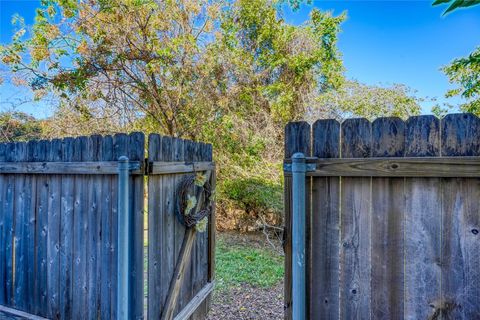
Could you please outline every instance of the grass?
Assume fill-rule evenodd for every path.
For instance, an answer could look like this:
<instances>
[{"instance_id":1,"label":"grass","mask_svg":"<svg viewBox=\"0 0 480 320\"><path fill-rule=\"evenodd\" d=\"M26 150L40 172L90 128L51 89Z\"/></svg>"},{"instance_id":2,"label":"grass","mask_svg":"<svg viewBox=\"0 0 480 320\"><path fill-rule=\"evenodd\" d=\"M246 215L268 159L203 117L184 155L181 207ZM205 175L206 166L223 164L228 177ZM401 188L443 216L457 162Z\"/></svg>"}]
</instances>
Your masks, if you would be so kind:
<instances>
[{"instance_id":1,"label":"grass","mask_svg":"<svg viewBox=\"0 0 480 320\"><path fill-rule=\"evenodd\" d=\"M248 246L234 245L235 246L228 245L218 240L216 250L216 290L221 291L233 286L239 286L243 284L248 284L253 286L267 288L275 285L283 279L284 271L284 262L282 257L267 249L252 248Z\"/></svg>"}]
</instances>

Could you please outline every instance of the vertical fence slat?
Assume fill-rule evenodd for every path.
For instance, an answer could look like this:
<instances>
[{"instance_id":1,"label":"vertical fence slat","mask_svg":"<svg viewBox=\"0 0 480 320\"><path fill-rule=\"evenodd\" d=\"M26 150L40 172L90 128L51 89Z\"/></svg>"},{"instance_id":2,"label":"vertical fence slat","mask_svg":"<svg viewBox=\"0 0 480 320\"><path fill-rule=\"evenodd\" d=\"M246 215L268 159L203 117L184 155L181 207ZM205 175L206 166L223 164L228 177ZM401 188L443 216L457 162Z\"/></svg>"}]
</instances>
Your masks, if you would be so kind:
<instances>
[{"instance_id":1,"label":"vertical fence slat","mask_svg":"<svg viewBox=\"0 0 480 320\"><path fill-rule=\"evenodd\" d=\"M73 214L74 218L73 247L73 291L72 314L73 319L81 319L81 315L86 312L87 300L86 298L87 294L87 271L86 267L87 261L87 250L86 235L88 223L87 222L88 217L86 205L88 200L88 193L87 176L76 175L74 178L74 209ZM87 149L88 138L84 136L75 139L74 144L74 161L86 161L88 156Z\"/></svg>"},{"instance_id":2,"label":"vertical fence slat","mask_svg":"<svg viewBox=\"0 0 480 320\"><path fill-rule=\"evenodd\" d=\"M111 306L112 301L115 301L115 297L112 297L112 288L114 284L112 281L112 271L111 266L113 262L112 251L111 249L113 245L113 230L112 215L113 207L116 207L116 203L113 202L114 198L112 193L112 189L115 188L113 177L102 177L101 193L102 197L100 232L101 236L101 245L99 262L101 266L100 275L101 280L99 284L100 286L100 310L102 319L112 319ZM113 161L113 136L106 136L102 138L101 153L101 159L104 161Z\"/></svg>"},{"instance_id":3,"label":"vertical fence slat","mask_svg":"<svg viewBox=\"0 0 480 320\"><path fill-rule=\"evenodd\" d=\"M43 213L45 210L39 200L44 187L41 183L42 177L38 177L34 175L24 175L25 183L24 196L23 219L22 223L25 231L24 238L19 241L24 241L25 249L25 269L20 271L26 275L25 282L25 289L28 301L25 302L25 310L34 310L38 313L40 312L43 298L41 288L44 278L40 278L39 274L40 270L40 262L43 257L43 252L44 246L38 245L41 234L39 229L40 225L38 215L46 216ZM41 146L40 141L29 141L26 146L26 157L24 161L35 161L42 159Z\"/></svg>"},{"instance_id":4,"label":"vertical fence slat","mask_svg":"<svg viewBox=\"0 0 480 320\"><path fill-rule=\"evenodd\" d=\"M403 319L404 299L404 274L403 270L404 244L404 229L405 207L404 196L405 178L372 178L372 205L371 209L372 221L371 243L372 261L372 282L371 286L372 294L372 318L377 319ZM404 122L398 118L378 118L372 124L372 157L403 157L405 149Z\"/></svg>"},{"instance_id":5,"label":"vertical fence slat","mask_svg":"<svg viewBox=\"0 0 480 320\"><path fill-rule=\"evenodd\" d=\"M85 212L85 219L83 222L83 229L86 236L85 249L85 265L86 279L85 283L86 287L85 298L86 303L85 308L86 317L90 319L96 318L97 301L96 297L97 285L97 275L96 264L97 258L96 253L97 231L97 224L96 217L99 204L102 200L99 196L98 177L91 175L85 176L84 182L87 189ZM86 152L85 161L99 161L98 157L101 137L95 135L88 137L85 153Z\"/></svg>"},{"instance_id":6,"label":"vertical fence slat","mask_svg":"<svg viewBox=\"0 0 480 320\"><path fill-rule=\"evenodd\" d=\"M8 305L13 306L13 273L14 275L13 266L14 244L14 221L15 217L14 212L15 179L15 175L8 175L6 179L4 209L6 214L5 219L5 266L6 272L5 277L6 277L4 289L5 299ZM7 162L11 162L15 161L15 143L8 143L5 148L5 157Z\"/></svg>"},{"instance_id":7,"label":"vertical fence slat","mask_svg":"<svg viewBox=\"0 0 480 320\"><path fill-rule=\"evenodd\" d=\"M61 209L60 218L61 222L60 243L60 267L61 271L60 276L60 314L62 319L70 319L72 316L73 279L73 221L74 185L74 176L62 176L61 199ZM74 138L65 138L62 143L62 156L64 162L70 162L74 161Z\"/></svg>"},{"instance_id":8,"label":"vertical fence slat","mask_svg":"<svg viewBox=\"0 0 480 320\"><path fill-rule=\"evenodd\" d=\"M130 250L131 254L130 261L131 263L130 268L131 272L130 277L131 291L130 295L131 303L131 312L130 319L142 319L143 315L144 290L143 285L143 271L144 253L143 232L144 210L144 180L143 176L131 176L131 185L129 189L130 195L130 205L131 219L130 223L131 231L131 235ZM143 133L137 132L129 134L128 149L128 156L130 161L143 161L145 156L145 138Z\"/></svg>"},{"instance_id":9,"label":"vertical fence slat","mask_svg":"<svg viewBox=\"0 0 480 320\"><path fill-rule=\"evenodd\" d=\"M6 245L6 224L5 224L7 217L6 217L9 213L4 211L5 199L5 193L8 179L8 175L0 174L0 233L0 304L7 306L5 289L6 285L6 253L5 249ZM6 143L0 143L0 162L6 161Z\"/></svg>"},{"instance_id":10,"label":"vertical fence slat","mask_svg":"<svg viewBox=\"0 0 480 320\"><path fill-rule=\"evenodd\" d=\"M185 228L175 217L174 222L174 235L173 233L174 241L174 249L175 265L177 262L178 258L185 232ZM179 138L173 138L173 161L184 161L185 157L185 149L184 145L185 141ZM177 306L175 314L188 303L186 292L187 286L184 284L181 289L177 302ZM173 182L176 187L183 177L183 175L175 175L173 178L174 182Z\"/></svg>"},{"instance_id":11,"label":"vertical fence slat","mask_svg":"<svg viewBox=\"0 0 480 320\"><path fill-rule=\"evenodd\" d=\"M340 225L339 197L340 177L313 177L312 182L312 197L311 236L311 262L309 267L310 271L310 319L339 319L339 247ZM338 158L340 154L340 124L335 120L318 120L313 126L313 156L320 158Z\"/></svg>"},{"instance_id":12,"label":"vertical fence slat","mask_svg":"<svg viewBox=\"0 0 480 320\"><path fill-rule=\"evenodd\" d=\"M48 298L47 309L47 317L54 319L59 319L60 315L59 294L60 296L60 285L59 281L60 277L60 210L61 201L60 197L61 189L61 175L53 175L48 178L49 189L48 200L48 226L47 263ZM47 161L54 162L58 162L62 161L62 141L58 139L54 139L50 143L47 155Z\"/></svg>"},{"instance_id":13,"label":"vertical fence slat","mask_svg":"<svg viewBox=\"0 0 480 320\"><path fill-rule=\"evenodd\" d=\"M195 263L192 261L196 261L196 242L198 238L198 234L196 233L194 243L192 246L190 257L191 257L185 269L184 283L183 283L180 295L183 295L182 299L186 300L188 301L194 294L195 286L194 288L195 280ZM188 140L184 140L184 157L186 162L191 162L196 161L196 146L194 141Z\"/></svg>"},{"instance_id":14,"label":"vertical fence slat","mask_svg":"<svg viewBox=\"0 0 480 320\"><path fill-rule=\"evenodd\" d=\"M160 191L161 185L161 176L149 176L148 181L148 191L149 195L148 200L148 269L148 318L151 319L159 318L163 302L162 298L161 277L162 270L161 265L162 261L160 248L162 248L163 242L159 231L163 225L163 217L160 213L160 207L163 201ZM161 137L157 134L150 134L148 141L148 161L157 161L161 152Z\"/></svg>"},{"instance_id":15,"label":"vertical fence slat","mask_svg":"<svg viewBox=\"0 0 480 320\"><path fill-rule=\"evenodd\" d=\"M27 237L28 247L32 246L31 253L29 252L27 256L29 261L36 261L36 267L34 273L27 272L32 275L28 282L29 284L34 282L38 290L36 293L38 294L37 299L33 308L38 315L46 316L48 300L47 276L47 246L48 224L48 202L49 184L47 175L33 175L32 179L36 181L36 186L32 182L32 197L36 192L36 204L33 205L36 207L36 215L34 210L30 210L30 217L26 217L27 229L35 232L35 237L31 239ZM42 162L47 160L47 154L50 144L48 141L42 140L37 142L34 152L34 162ZM36 250L35 258L33 248L37 249Z\"/></svg>"},{"instance_id":16,"label":"vertical fence slat","mask_svg":"<svg viewBox=\"0 0 480 320\"><path fill-rule=\"evenodd\" d=\"M31 211L29 205L32 200L32 197L30 193L31 189L30 179L25 176L27 175L17 175L15 178L15 189L14 210L15 214L14 219L14 237L13 244L14 274L13 278L14 288L14 306L22 311L28 309L27 298L27 275L26 268L28 244L26 243L27 223L25 216L29 215L24 213ZM28 156L26 148L26 143L18 142L15 145L15 160L20 162L22 161L26 161Z\"/></svg>"},{"instance_id":17,"label":"vertical fence slat","mask_svg":"<svg viewBox=\"0 0 480 320\"><path fill-rule=\"evenodd\" d=\"M480 253L478 249L478 231L480 227L480 178L443 178L442 215L442 261L441 265L442 271L442 296L435 310L441 310L443 316L447 319L472 319L480 317L480 312L477 308L480 304ZM441 122L442 136L442 156L480 156L480 119L473 114L449 114Z\"/></svg>"},{"instance_id":18,"label":"vertical fence slat","mask_svg":"<svg viewBox=\"0 0 480 320\"><path fill-rule=\"evenodd\" d=\"M341 201L341 239L340 262L341 266L340 275L340 318L348 319L357 318L370 318L371 314L371 286L370 282L371 266L371 250L370 246L371 228L371 210L370 206L371 192L371 178L365 177L353 178L345 176L342 180ZM365 119L348 119L342 123L341 138L341 158L363 158L371 156L371 123Z\"/></svg>"},{"instance_id":19,"label":"vertical fence slat","mask_svg":"<svg viewBox=\"0 0 480 320\"><path fill-rule=\"evenodd\" d=\"M439 265L441 260L441 196L442 192L441 179L437 178L410 178L406 180L405 191L406 210L405 231L405 317L411 319L426 319L432 316L435 312L440 295L441 285L441 270ZM408 119L406 123L406 135L405 139L406 147L405 155L410 157L431 156L439 156L440 144L439 120L432 116L419 116Z\"/></svg>"},{"instance_id":20,"label":"vertical fence slat","mask_svg":"<svg viewBox=\"0 0 480 320\"><path fill-rule=\"evenodd\" d=\"M292 285L291 281L292 271L292 259L291 255L292 251L292 237L291 232L292 228L291 219L291 177L285 177L284 188L285 203L284 214L285 223L284 236L285 268L284 299L284 313L285 319L291 319L292 315L292 311L291 307L292 303ZM294 153L301 152L306 156L310 156L311 152L311 138L310 125L306 122L290 122L285 129L285 147L284 145L285 158L291 158ZM310 262L306 261L307 265Z\"/></svg>"}]
</instances>

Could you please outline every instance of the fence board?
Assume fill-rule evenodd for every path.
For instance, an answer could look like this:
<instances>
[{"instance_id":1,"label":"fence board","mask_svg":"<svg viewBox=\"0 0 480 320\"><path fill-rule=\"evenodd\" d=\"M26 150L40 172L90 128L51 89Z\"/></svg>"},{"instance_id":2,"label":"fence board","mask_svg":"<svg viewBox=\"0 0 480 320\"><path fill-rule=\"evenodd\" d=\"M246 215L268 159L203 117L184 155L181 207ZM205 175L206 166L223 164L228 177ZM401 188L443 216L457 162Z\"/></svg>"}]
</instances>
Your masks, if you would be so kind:
<instances>
[{"instance_id":1,"label":"fence board","mask_svg":"<svg viewBox=\"0 0 480 320\"><path fill-rule=\"evenodd\" d=\"M28 310L27 299L27 277L26 268L28 244L26 242L28 229L27 228L26 213L31 211L29 204L32 200L32 196L30 192L30 186L31 180L24 176L15 176L14 218L13 259L14 270L13 279L14 288L13 303L15 307L21 310ZM26 143L18 142L15 145L15 159L27 160Z\"/></svg>"},{"instance_id":2,"label":"fence board","mask_svg":"<svg viewBox=\"0 0 480 320\"><path fill-rule=\"evenodd\" d=\"M340 317L345 319L356 318L370 318L371 312L370 306L371 292L370 282L371 264L371 250L370 246L371 228L371 208L370 204L371 192L371 178L356 178L345 177L342 179L340 205L342 226L341 227L340 270ZM341 158L363 158L371 156L371 123L365 119L348 119L342 123L341 132L342 137L341 148Z\"/></svg>"},{"instance_id":3,"label":"fence board","mask_svg":"<svg viewBox=\"0 0 480 320\"><path fill-rule=\"evenodd\" d=\"M114 202L114 197L111 191L114 187L115 178L111 176L107 176L102 179L101 184L102 206L100 211L101 215L100 232L101 238L100 243L101 245L99 261L101 265L100 276L102 280L100 286L100 304L99 306L102 317L106 319L112 319L111 304L115 299L112 295L112 287L116 284L112 283L112 279L106 276L112 273L111 266L113 262L112 248L114 241L111 226L113 225L112 218L113 207L116 207L116 202ZM102 161L113 161L113 136L104 136L101 142L101 157Z\"/></svg>"},{"instance_id":4,"label":"fence board","mask_svg":"<svg viewBox=\"0 0 480 320\"><path fill-rule=\"evenodd\" d=\"M480 303L480 272L478 266L480 262L480 254L478 248L478 228L480 220L480 206L478 200L480 196L480 179L443 179L442 215L442 296L435 311L447 319L472 319L480 317L480 311L478 307ZM446 116L442 121L442 156L480 156L480 119L471 114L452 114Z\"/></svg>"},{"instance_id":5,"label":"fence board","mask_svg":"<svg viewBox=\"0 0 480 320\"><path fill-rule=\"evenodd\" d=\"M404 281L404 274L402 265L404 253L404 231L405 203L403 197L405 182L405 178L373 178L372 182L371 209L372 220L371 224L372 232L371 250L372 258L371 266L372 270L371 288L372 294L371 302L372 306L372 318L377 319L403 319L404 299L403 285ZM398 118L379 118L372 123L372 156L377 157L403 157L405 149L404 137L404 122Z\"/></svg>"},{"instance_id":6,"label":"fence board","mask_svg":"<svg viewBox=\"0 0 480 320\"><path fill-rule=\"evenodd\" d=\"M48 302L47 291L47 251L48 241L47 237L48 233L48 197L49 189L48 176L44 175L33 176L31 175L26 175L26 179L31 179L31 193L33 204L29 203L30 210L28 214L25 218L27 233L26 239L28 244L29 250L27 254L27 265L33 268L27 267L27 273L31 276L26 282L30 285L35 284L35 288L33 306L36 315L47 316L47 306ZM39 162L46 161L50 143L44 140L36 142L33 152L33 157L32 161ZM32 302L30 302L27 310L32 310ZM30 288L26 291L32 292Z\"/></svg>"},{"instance_id":7,"label":"fence board","mask_svg":"<svg viewBox=\"0 0 480 320\"><path fill-rule=\"evenodd\" d=\"M48 219L47 250L47 284L48 290L47 317L54 319L59 319L60 315L60 303L59 299L60 293L60 285L59 281L60 277L60 235L61 191L61 175L53 175L48 178L49 189L48 198L48 210L49 215ZM58 139L53 139L48 150L47 161L53 162L62 160L62 141Z\"/></svg>"},{"instance_id":8,"label":"fence board","mask_svg":"<svg viewBox=\"0 0 480 320\"><path fill-rule=\"evenodd\" d=\"M130 252L132 252L132 256L130 259L130 271L131 269L130 282L132 285L132 291L130 297L133 308L130 319L143 319L144 289L144 280L143 282L144 271L143 267L144 263L144 235L143 231L144 225L144 185L145 181L143 176L131 176L131 185L129 189L130 193L131 217L132 221L130 221L131 233L132 240L130 243ZM143 134L139 132L134 132L129 135L128 140L128 150L127 155L131 161L139 161L143 162L145 157L145 139Z\"/></svg>"},{"instance_id":9,"label":"fence board","mask_svg":"<svg viewBox=\"0 0 480 320\"><path fill-rule=\"evenodd\" d=\"M174 219L174 223L173 227L174 231L173 235L174 239L174 250L175 264L177 263L185 232L185 227L177 220L179 219ZM179 138L173 138L173 155L172 160L182 162L185 158L185 151L184 140ZM186 303L189 296L185 294L185 290L189 290L189 286L185 284L180 288L180 293L178 297L176 309L174 313L178 313ZM173 175L173 183L176 187L183 177L183 175Z\"/></svg>"},{"instance_id":10,"label":"fence board","mask_svg":"<svg viewBox=\"0 0 480 320\"><path fill-rule=\"evenodd\" d=\"M162 193L160 193L163 176L150 176L148 180L148 191L149 195L148 200L148 214L149 230L148 234L149 238L148 257L148 315L149 319L160 318L161 310L165 298L162 294L162 284L161 277L163 269L161 268L162 258L161 256L162 252L158 249L163 247L161 232L155 232L150 230L160 230L163 226L163 215L160 214L163 201ZM157 134L150 134L148 141L149 143L148 147L149 149L148 153L149 161L158 161L160 153L162 152L161 145L161 137Z\"/></svg>"},{"instance_id":11,"label":"fence board","mask_svg":"<svg viewBox=\"0 0 480 320\"><path fill-rule=\"evenodd\" d=\"M441 275L440 265L441 257L441 213L441 199L442 189L441 178L411 178L406 180L405 195L406 206L405 245L405 317L412 319L429 318L434 312L440 297ZM406 156L439 156L440 146L439 120L432 116L411 117L406 123Z\"/></svg>"},{"instance_id":12,"label":"fence board","mask_svg":"<svg viewBox=\"0 0 480 320\"><path fill-rule=\"evenodd\" d=\"M61 197L61 209L60 216L61 221L60 244L60 267L61 271L60 276L60 297L59 299L61 308L60 313L61 319L71 318L72 307L73 287L73 221L74 186L74 176L62 176ZM63 161L67 162L74 161L74 138L65 138L63 141Z\"/></svg>"},{"instance_id":13,"label":"fence board","mask_svg":"<svg viewBox=\"0 0 480 320\"><path fill-rule=\"evenodd\" d=\"M6 214L0 214L0 276L0 295L0 304L6 304L6 294L4 289L6 285L6 279L4 275L6 275L6 264L5 257L6 259L5 244L6 239L5 218ZM5 175L0 175L0 211L4 212L5 198L5 194L8 177ZM6 143L0 143L0 161L6 161Z\"/></svg>"},{"instance_id":14,"label":"fence board","mask_svg":"<svg viewBox=\"0 0 480 320\"><path fill-rule=\"evenodd\" d=\"M310 283L310 318L333 319L339 319L339 248L340 226L340 213L339 209L340 177L323 177L312 179L312 186L311 244ZM335 120L318 120L313 127L313 156L320 158L338 158L340 154L340 124Z\"/></svg>"}]
</instances>

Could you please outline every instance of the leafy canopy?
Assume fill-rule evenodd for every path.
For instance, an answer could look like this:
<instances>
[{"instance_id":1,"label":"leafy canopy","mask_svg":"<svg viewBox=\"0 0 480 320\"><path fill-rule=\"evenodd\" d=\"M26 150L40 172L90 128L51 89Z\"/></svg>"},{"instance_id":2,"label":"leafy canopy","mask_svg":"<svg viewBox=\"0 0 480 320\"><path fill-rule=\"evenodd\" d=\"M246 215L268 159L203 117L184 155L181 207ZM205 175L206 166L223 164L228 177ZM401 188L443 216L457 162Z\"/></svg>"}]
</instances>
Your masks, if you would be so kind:
<instances>
[{"instance_id":1,"label":"leafy canopy","mask_svg":"<svg viewBox=\"0 0 480 320\"><path fill-rule=\"evenodd\" d=\"M436 0L433 2L433 6L444 4L449 4L448 8L445 10L444 15L450 12L460 8L464 8L474 6L480 4L480 0Z\"/></svg>"},{"instance_id":2,"label":"leafy canopy","mask_svg":"<svg viewBox=\"0 0 480 320\"><path fill-rule=\"evenodd\" d=\"M452 61L449 65L443 68L443 70L449 79L450 83L456 83L458 87L447 92L446 97L460 96L468 101L460 106L462 110L480 115L480 47L478 47L467 57L456 59ZM480 4L480 0L436 0L432 5L437 5L447 3L451 4L443 14L446 14L457 9L471 7Z\"/></svg>"}]
</instances>

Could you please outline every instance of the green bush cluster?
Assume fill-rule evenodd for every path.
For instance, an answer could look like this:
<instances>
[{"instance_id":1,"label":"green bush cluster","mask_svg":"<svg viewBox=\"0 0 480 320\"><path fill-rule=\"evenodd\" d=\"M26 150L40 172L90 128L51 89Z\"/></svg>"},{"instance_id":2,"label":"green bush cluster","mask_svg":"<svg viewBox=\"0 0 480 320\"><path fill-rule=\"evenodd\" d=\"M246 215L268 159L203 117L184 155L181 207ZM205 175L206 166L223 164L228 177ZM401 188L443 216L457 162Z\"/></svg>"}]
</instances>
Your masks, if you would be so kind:
<instances>
[{"instance_id":1,"label":"green bush cluster","mask_svg":"<svg viewBox=\"0 0 480 320\"><path fill-rule=\"evenodd\" d=\"M254 177L252 178L232 178L222 181L219 185L219 191L223 199L231 200L236 206L241 208L247 212L271 212L277 214L281 214L283 207L283 188L281 184L261 178Z\"/></svg>"}]
</instances>

